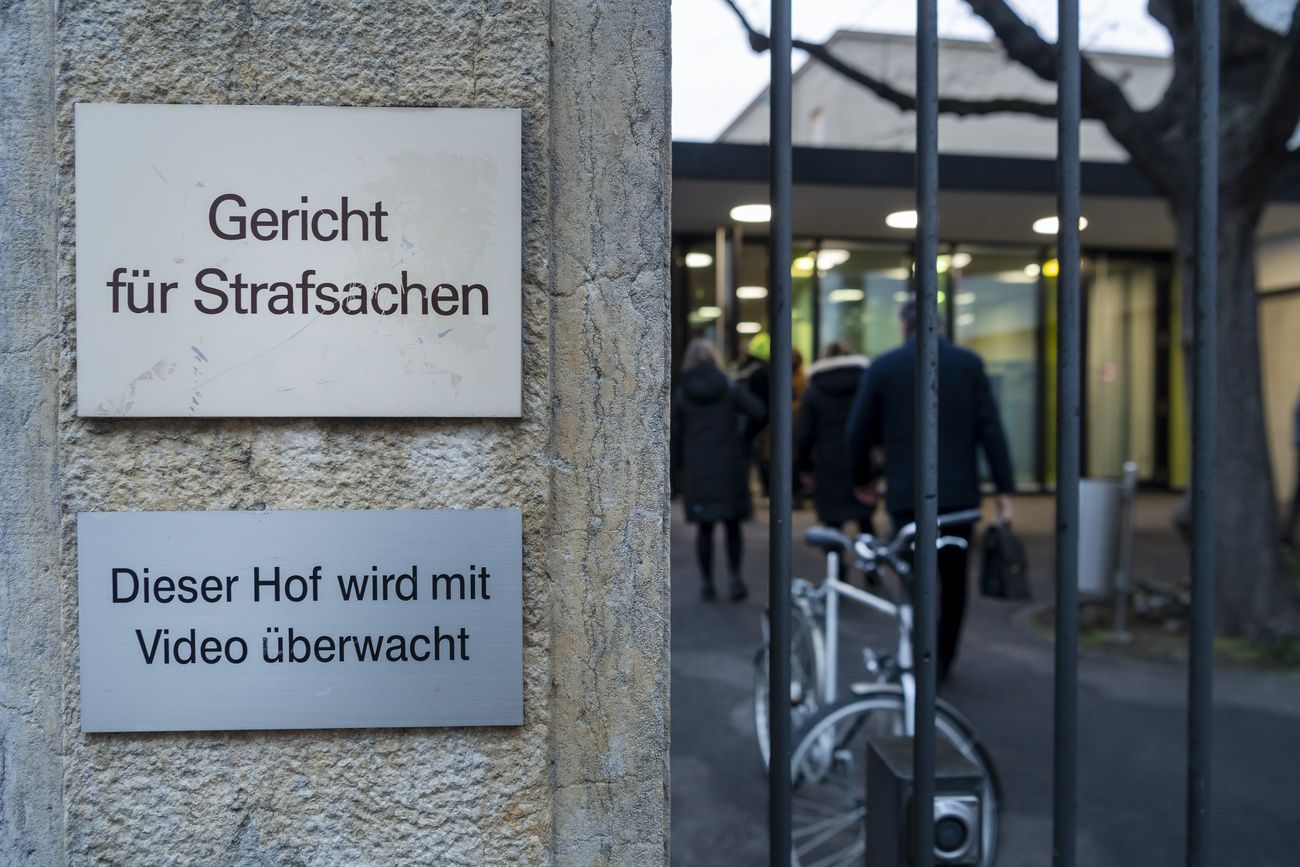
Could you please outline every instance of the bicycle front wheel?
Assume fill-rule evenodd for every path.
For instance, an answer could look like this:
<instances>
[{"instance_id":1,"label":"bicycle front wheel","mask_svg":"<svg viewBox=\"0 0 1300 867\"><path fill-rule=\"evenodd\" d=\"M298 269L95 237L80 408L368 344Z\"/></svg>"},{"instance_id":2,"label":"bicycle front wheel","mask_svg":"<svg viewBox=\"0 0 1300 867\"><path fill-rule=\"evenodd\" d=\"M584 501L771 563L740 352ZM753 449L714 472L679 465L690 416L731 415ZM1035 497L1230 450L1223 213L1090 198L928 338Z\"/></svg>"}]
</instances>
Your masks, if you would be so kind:
<instances>
[{"instance_id":1,"label":"bicycle front wheel","mask_svg":"<svg viewBox=\"0 0 1300 867\"><path fill-rule=\"evenodd\" d=\"M805 605L795 604L791 610L791 687L790 702L793 732L797 734L803 724L815 714L821 704L825 665L825 650L822 632L813 615ZM764 641L754 660L754 714L759 747L765 769L770 764L770 741L769 662L770 634L768 616L765 611L762 623Z\"/></svg>"},{"instance_id":2,"label":"bicycle front wheel","mask_svg":"<svg viewBox=\"0 0 1300 867\"><path fill-rule=\"evenodd\" d=\"M867 745L872 738L904 735L904 696L898 684L874 686L858 694L850 694L815 714L798 734L792 757L792 863L801 867L813 865L847 865L860 863L866 852L866 791ZM940 701L936 713L936 734L981 768L985 780L981 794L981 867L992 867L998 842L999 786L991 759L970 725L953 708Z\"/></svg>"}]
</instances>

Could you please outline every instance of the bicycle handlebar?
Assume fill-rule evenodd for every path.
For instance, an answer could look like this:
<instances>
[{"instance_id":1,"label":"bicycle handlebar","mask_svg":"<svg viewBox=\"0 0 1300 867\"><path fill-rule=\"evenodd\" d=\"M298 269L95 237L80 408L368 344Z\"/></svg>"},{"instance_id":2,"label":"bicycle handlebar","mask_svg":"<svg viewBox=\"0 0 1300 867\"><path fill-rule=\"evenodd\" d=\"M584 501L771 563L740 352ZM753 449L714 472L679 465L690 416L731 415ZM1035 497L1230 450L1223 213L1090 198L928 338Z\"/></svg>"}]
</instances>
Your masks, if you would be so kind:
<instances>
[{"instance_id":1,"label":"bicycle handlebar","mask_svg":"<svg viewBox=\"0 0 1300 867\"><path fill-rule=\"evenodd\" d=\"M897 556L901 550L911 542L916 533L916 522L911 522L901 528L889 545L864 545L865 539L860 539L854 547L855 553L867 560L881 558L887 559L897 570L898 563ZM941 527L976 522L982 517L981 509L975 508L946 514L938 516L937 527ZM957 543L956 537L943 536L936 540L939 548Z\"/></svg>"}]
</instances>

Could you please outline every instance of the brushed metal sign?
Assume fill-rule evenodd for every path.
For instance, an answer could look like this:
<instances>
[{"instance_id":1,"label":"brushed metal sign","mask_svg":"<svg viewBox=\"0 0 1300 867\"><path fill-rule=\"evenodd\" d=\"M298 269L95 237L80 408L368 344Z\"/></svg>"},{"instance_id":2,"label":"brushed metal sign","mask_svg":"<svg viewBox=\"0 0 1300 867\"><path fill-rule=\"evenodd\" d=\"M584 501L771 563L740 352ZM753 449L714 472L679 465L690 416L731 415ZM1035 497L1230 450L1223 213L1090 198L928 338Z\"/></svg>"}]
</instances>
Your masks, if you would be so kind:
<instances>
[{"instance_id":1,"label":"brushed metal sign","mask_svg":"<svg viewBox=\"0 0 1300 867\"><path fill-rule=\"evenodd\" d=\"M78 570L82 731L90 732L494 725L522 724L522 531L520 510L465 511L167 512L82 513L78 517Z\"/></svg>"},{"instance_id":2,"label":"brushed metal sign","mask_svg":"<svg viewBox=\"0 0 1300 867\"><path fill-rule=\"evenodd\" d=\"M521 401L521 115L518 110L361 107L79 104L75 107L77 414L96 417L519 416Z\"/></svg>"}]
</instances>

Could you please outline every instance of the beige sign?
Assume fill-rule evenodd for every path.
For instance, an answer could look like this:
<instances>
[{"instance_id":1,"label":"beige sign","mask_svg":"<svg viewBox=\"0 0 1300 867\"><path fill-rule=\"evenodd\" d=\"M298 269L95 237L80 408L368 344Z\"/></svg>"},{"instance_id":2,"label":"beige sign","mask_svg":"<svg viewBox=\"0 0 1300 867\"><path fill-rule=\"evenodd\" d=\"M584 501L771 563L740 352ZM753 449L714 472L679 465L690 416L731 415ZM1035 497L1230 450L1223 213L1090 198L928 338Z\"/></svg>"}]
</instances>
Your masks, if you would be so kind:
<instances>
[{"instance_id":1,"label":"beige sign","mask_svg":"<svg viewBox=\"0 0 1300 867\"><path fill-rule=\"evenodd\" d=\"M518 110L81 104L76 106L77 301L78 413L83 416L519 416L521 394L521 124Z\"/></svg>"}]
</instances>

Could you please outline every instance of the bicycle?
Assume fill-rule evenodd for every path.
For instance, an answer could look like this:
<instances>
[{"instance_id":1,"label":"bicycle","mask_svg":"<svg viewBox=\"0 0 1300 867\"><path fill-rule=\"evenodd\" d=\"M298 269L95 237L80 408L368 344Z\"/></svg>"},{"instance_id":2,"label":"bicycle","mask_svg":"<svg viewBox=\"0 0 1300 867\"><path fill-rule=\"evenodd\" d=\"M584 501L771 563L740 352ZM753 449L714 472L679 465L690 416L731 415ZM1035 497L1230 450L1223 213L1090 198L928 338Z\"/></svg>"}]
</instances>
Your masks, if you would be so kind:
<instances>
[{"instance_id":1,"label":"bicycle","mask_svg":"<svg viewBox=\"0 0 1300 867\"><path fill-rule=\"evenodd\" d=\"M823 613L817 589L803 579L793 579L792 585L791 632L791 731L798 731L800 726L814 715L824 702L826 645L817 618ZM769 613L765 610L762 616L763 642L755 658L754 701L755 720L760 750L765 769L770 763L769 683L769 660L770 630Z\"/></svg>"},{"instance_id":2,"label":"bicycle","mask_svg":"<svg viewBox=\"0 0 1300 867\"><path fill-rule=\"evenodd\" d=\"M791 701L796 733L792 758L792 804L793 864L802 866L858 863L866 849L866 749L871 738L915 734L915 677L913 673L911 567L902 552L911 547L916 527L909 523L887 544L866 533L854 540L833 528L815 527L807 532L805 541L825 552L827 574L820 588L803 581L794 581L792 615L801 624L791 635L801 634L820 651L792 647L792 652L816 661L795 685L798 667L792 667ZM839 638L839 604L841 596L893 618L899 627L895 656L882 655L865 647L863 661L872 680L853 684L845 696L837 697L837 654ZM940 736L981 769L984 778L980 820L980 866L991 867L996 856L1000 789L994 765L970 723L942 699L936 705L936 730ZM874 586L882 587L885 566L898 575L901 594L895 602L839 580L839 562L852 550L856 566ZM755 707L761 748L766 740L766 689L761 697L756 683ZM939 527L978 520L978 509L940 516ZM937 547L967 544L960 537L940 536ZM755 666L766 673L766 643Z\"/></svg>"}]
</instances>

